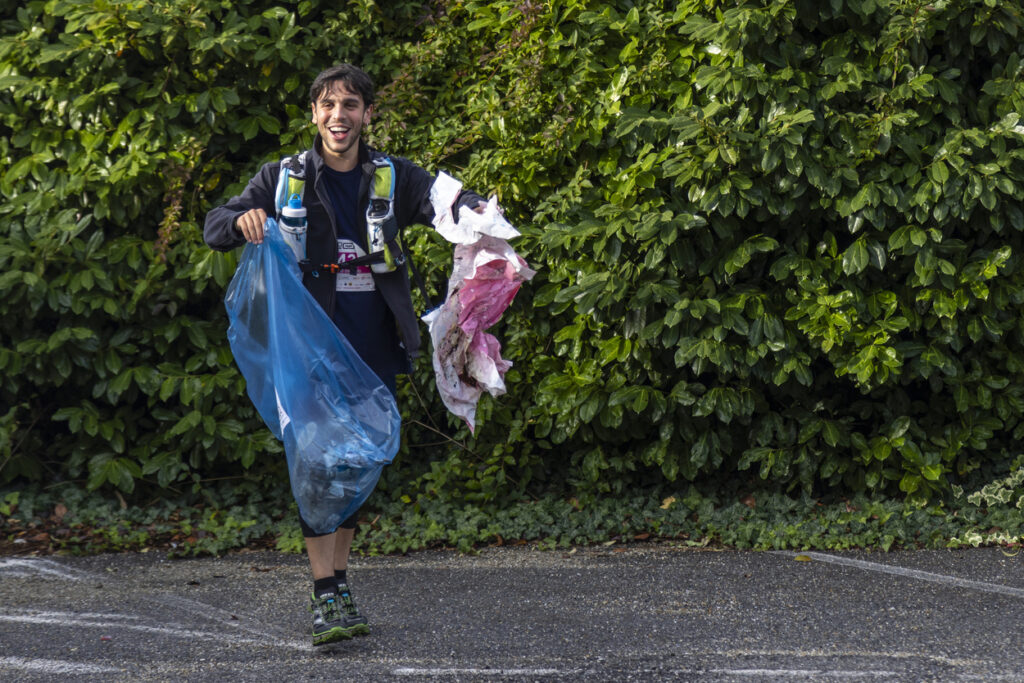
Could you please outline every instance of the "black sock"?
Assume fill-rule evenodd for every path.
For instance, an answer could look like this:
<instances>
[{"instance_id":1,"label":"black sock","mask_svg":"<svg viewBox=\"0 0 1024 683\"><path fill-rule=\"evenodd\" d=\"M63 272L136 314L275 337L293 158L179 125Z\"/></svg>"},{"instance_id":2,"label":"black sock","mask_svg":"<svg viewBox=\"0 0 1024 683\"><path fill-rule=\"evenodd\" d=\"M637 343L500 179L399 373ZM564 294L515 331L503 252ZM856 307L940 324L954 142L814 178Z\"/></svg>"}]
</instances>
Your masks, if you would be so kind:
<instances>
[{"instance_id":1,"label":"black sock","mask_svg":"<svg viewBox=\"0 0 1024 683\"><path fill-rule=\"evenodd\" d=\"M337 593L337 587L335 577L326 577L328 578L316 579L314 581L313 593L317 597L321 597L327 593Z\"/></svg>"},{"instance_id":2,"label":"black sock","mask_svg":"<svg viewBox=\"0 0 1024 683\"><path fill-rule=\"evenodd\" d=\"M339 587L343 585L347 585L346 570L337 570L336 568L334 575L334 580Z\"/></svg>"}]
</instances>

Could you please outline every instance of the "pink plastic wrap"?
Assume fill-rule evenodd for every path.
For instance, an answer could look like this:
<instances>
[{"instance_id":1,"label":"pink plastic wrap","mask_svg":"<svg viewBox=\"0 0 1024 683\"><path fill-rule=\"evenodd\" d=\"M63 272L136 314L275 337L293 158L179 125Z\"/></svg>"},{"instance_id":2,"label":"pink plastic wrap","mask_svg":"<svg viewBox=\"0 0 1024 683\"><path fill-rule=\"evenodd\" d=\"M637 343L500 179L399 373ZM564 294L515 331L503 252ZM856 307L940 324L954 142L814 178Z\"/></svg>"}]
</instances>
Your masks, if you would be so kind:
<instances>
[{"instance_id":1,"label":"pink plastic wrap","mask_svg":"<svg viewBox=\"0 0 1024 683\"><path fill-rule=\"evenodd\" d=\"M493 200L484 214L469 216L465 208L460 216L461 233L454 250L453 272L449 280L448 297L442 306L423 317L428 323L433 344L433 366L442 400L451 412L465 420L471 431L475 430L476 406L484 391L495 397L505 393L504 375L513 363L500 357L501 343L486 330L495 324L511 303L523 282L533 277L534 273L503 238L495 235L519 234L501 217ZM443 207L449 198L443 196L434 206ZM441 224L447 218L451 229L450 213L440 219Z\"/></svg>"}]
</instances>

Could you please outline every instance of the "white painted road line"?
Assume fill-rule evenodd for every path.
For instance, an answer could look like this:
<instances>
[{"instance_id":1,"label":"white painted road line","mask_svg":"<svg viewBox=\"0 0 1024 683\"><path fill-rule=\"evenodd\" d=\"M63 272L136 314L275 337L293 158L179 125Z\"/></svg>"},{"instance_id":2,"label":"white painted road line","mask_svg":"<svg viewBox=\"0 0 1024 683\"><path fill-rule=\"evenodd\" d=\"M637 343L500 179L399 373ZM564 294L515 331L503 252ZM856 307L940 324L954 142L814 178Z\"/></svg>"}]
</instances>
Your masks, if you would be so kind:
<instances>
[{"instance_id":1,"label":"white painted road line","mask_svg":"<svg viewBox=\"0 0 1024 683\"><path fill-rule=\"evenodd\" d=\"M126 630L162 634L186 639L225 640L230 642L267 643L265 639L261 640L209 631L202 631L183 628L152 626L129 622L138 618L128 615L111 614L107 615L89 615L93 618L82 618L82 615L71 613L46 612L44 613L14 614L0 614L0 622L39 624L62 627L107 629L112 631L117 630Z\"/></svg>"},{"instance_id":2,"label":"white painted road line","mask_svg":"<svg viewBox=\"0 0 1024 683\"><path fill-rule=\"evenodd\" d=\"M697 656L727 658L777 657L802 659L852 657L876 659L912 660L920 659L951 666L968 666L979 663L975 660L965 659L953 659L939 655L917 652L841 649L798 650L781 648L779 649L739 649L717 650L696 650L682 653L686 656Z\"/></svg>"},{"instance_id":3,"label":"white painted road line","mask_svg":"<svg viewBox=\"0 0 1024 683\"><path fill-rule=\"evenodd\" d=\"M112 673L121 672L120 668L47 659L34 659L18 657L0 657L0 671L7 669L12 669L53 674L70 674L79 675Z\"/></svg>"},{"instance_id":4,"label":"white painted road line","mask_svg":"<svg viewBox=\"0 0 1024 683\"><path fill-rule=\"evenodd\" d=\"M308 641L299 641L284 631L264 624L256 626L249 626L249 621L258 623L254 617L247 616L240 612L246 619L242 620L235 614L200 601L185 597L158 593L142 596L147 600L160 605L186 614L193 618L200 615L208 620L218 624L229 624L233 628L245 631L258 638L263 642L285 645L293 649L304 650L309 650L311 646Z\"/></svg>"},{"instance_id":5,"label":"white painted road line","mask_svg":"<svg viewBox=\"0 0 1024 683\"><path fill-rule=\"evenodd\" d=\"M193 599L168 594L152 593L137 596L141 599L185 614L189 619L202 618L218 625L227 624L228 628L249 633L254 638L244 639L229 637L234 642L272 643L303 651L311 649L309 643L293 638L288 634L271 627L252 626L238 616L227 611ZM12 558L0 560L0 574L23 576L42 575L76 581L80 580L111 581L110 577L83 570L74 569L56 561L40 558ZM114 616L125 619L133 616L101 614L93 617L100 619L108 619ZM52 614L55 619L66 619L85 616L80 615ZM40 618L49 613L34 611L30 613ZM187 631L192 634L209 633L198 631ZM171 630L184 635L186 630ZM138 627L152 630L157 627ZM6 620L23 620L19 617ZM4 616L0 614L0 621L5 620ZM253 617L247 621L257 622ZM86 621L78 625L89 625Z\"/></svg>"},{"instance_id":6,"label":"white painted road line","mask_svg":"<svg viewBox=\"0 0 1024 683\"><path fill-rule=\"evenodd\" d=\"M23 576L45 575L75 581L80 579L77 571L52 560L37 558L7 558L0 560L0 574Z\"/></svg>"},{"instance_id":7,"label":"white painted road line","mask_svg":"<svg viewBox=\"0 0 1024 683\"><path fill-rule=\"evenodd\" d=\"M711 673L732 675L737 678L745 676L760 677L810 676L813 680L826 676L834 678L907 678L908 674L883 670L825 669L826 663L818 664L809 660L820 659L841 660L849 658L866 659L880 665L887 665L886 660L909 662L912 667L917 660L952 668L953 672L949 673L949 680L1011 681L1024 683L1024 674L987 672L983 674L965 673L974 670L984 670L992 666L988 660L954 658L921 652L886 651L848 649L838 650L744 649L724 650L694 650L677 653L680 657L732 661L743 658L782 658L801 668L783 669L741 668L740 667L684 670L680 669L669 672L680 676L685 675L697 681L701 674ZM659 656L659 652L652 652L647 655L653 659Z\"/></svg>"},{"instance_id":8,"label":"white painted road line","mask_svg":"<svg viewBox=\"0 0 1024 683\"><path fill-rule=\"evenodd\" d=\"M140 621L142 617L128 614L81 612L73 612L49 611L30 609L15 609L7 609L4 613L0 613L0 621L5 617L37 617L43 619L71 619L113 621Z\"/></svg>"},{"instance_id":9,"label":"white painted road line","mask_svg":"<svg viewBox=\"0 0 1024 683\"><path fill-rule=\"evenodd\" d=\"M697 650L681 653L682 656L693 657L712 657L733 660L740 658L759 658L770 657L803 660L845 658L860 658L881 661L889 659L906 661L921 660L952 667L965 668L985 665L985 660L954 658L922 652L887 651L850 649L797 650L796 649L740 649L718 650ZM816 664L808 664L807 666L818 668Z\"/></svg>"},{"instance_id":10,"label":"white painted road line","mask_svg":"<svg viewBox=\"0 0 1024 683\"><path fill-rule=\"evenodd\" d=\"M777 554L793 557L803 555L811 558L812 560L851 567L926 581L1015 597L1024 599L1024 589L985 582L969 580L951 576L866 561L814 552L772 551Z\"/></svg>"},{"instance_id":11,"label":"white painted road line","mask_svg":"<svg viewBox=\"0 0 1024 683\"><path fill-rule=\"evenodd\" d=\"M875 670L780 669L752 668L748 669L726 668L715 668L711 669L679 669L659 672L663 674L698 676L711 673L736 677L755 677L760 679L781 678L798 678L816 680L822 677L859 679L866 678L892 678L900 676L896 672ZM537 676L585 676L587 672L579 669L556 669L534 668L511 669L485 668L442 668L404 667L392 670L392 675L399 676L441 677L474 676L532 677ZM599 669L589 673L599 674L603 672Z\"/></svg>"},{"instance_id":12,"label":"white painted road line","mask_svg":"<svg viewBox=\"0 0 1024 683\"><path fill-rule=\"evenodd\" d=\"M392 670L392 675L399 676L423 676L428 677L451 676L464 676L468 675L479 676L567 676L580 674L581 670L568 670L537 668L515 669L467 668L433 668L403 667Z\"/></svg>"},{"instance_id":13,"label":"white painted road line","mask_svg":"<svg viewBox=\"0 0 1024 683\"><path fill-rule=\"evenodd\" d=\"M899 674L889 671L867 670L823 670L801 669L710 669L707 673L721 674L731 676L766 678L800 678L812 680L818 680L822 677L837 678L890 678L899 676ZM705 673L697 671L679 671L676 673Z\"/></svg>"}]
</instances>

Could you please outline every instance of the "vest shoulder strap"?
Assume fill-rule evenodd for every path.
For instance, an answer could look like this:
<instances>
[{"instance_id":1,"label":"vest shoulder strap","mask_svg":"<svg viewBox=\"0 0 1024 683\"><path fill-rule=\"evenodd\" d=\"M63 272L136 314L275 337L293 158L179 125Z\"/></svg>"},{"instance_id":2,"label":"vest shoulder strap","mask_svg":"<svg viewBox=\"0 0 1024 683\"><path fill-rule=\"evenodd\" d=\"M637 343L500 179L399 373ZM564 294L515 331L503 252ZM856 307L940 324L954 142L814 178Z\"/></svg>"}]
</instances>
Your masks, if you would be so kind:
<instances>
[{"instance_id":1,"label":"vest shoulder strap","mask_svg":"<svg viewBox=\"0 0 1024 683\"><path fill-rule=\"evenodd\" d=\"M396 174L393 162L387 156L373 159L375 168L373 181L371 185L371 199L383 199L393 202L395 193L395 176Z\"/></svg>"}]
</instances>

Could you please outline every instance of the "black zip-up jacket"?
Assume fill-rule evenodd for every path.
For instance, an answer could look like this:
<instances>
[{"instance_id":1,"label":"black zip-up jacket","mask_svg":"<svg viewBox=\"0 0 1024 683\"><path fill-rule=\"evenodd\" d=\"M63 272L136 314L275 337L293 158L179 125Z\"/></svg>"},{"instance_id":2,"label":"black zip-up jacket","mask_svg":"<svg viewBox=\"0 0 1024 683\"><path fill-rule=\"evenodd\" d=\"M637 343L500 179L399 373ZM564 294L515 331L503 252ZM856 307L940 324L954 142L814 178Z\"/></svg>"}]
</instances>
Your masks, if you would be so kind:
<instances>
[{"instance_id":1,"label":"black zip-up jacket","mask_svg":"<svg viewBox=\"0 0 1024 683\"><path fill-rule=\"evenodd\" d=\"M225 204L210 211L205 219L204 240L212 248L219 251L228 251L244 244L245 240L235 226L235 220L250 209L262 208L270 218L276 215L275 195L281 162L272 162L264 165L249 182L241 195L233 197ZM303 202L307 210L307 258L314 263L334 263L337 258L337 229L335 217L321 179L324 160L319 152L321 141L319 134L306 158L306 177ZM395 168L395 186L394 209L399 231L412 224L431 224L435 212L428 196L435 177L407 159L390 155ZM375 284L395 317L400 337L410 357L415 357L421 346L419 329L411 298L408 265L404 264L391 273L373 273ZM359 161L362 172L359 195L359 219L362 224L363 248L368 251L365 241L365 212L369 199L369 189L375 168L372 159L386 156L360 142ZM335 277L325 276L315 277L307 273L303 279L303 284L329 316L334 310L336 291ZM473 192L463 191L452 208L456 219L461 205L474 207L482 198Z\"/></svg>"}]
</instances>

